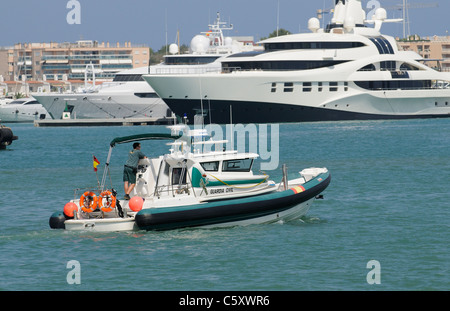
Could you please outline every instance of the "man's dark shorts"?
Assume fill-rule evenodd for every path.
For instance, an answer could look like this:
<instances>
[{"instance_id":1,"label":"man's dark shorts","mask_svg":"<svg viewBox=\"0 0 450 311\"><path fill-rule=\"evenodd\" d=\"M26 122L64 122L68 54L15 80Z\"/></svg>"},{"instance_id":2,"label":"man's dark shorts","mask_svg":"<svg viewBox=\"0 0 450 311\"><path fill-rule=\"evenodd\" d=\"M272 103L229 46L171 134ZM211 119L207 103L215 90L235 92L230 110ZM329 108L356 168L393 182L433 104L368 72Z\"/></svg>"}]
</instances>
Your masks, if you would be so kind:
<instances>
[{"instance_id":1,"label":"man's dark shorts","mask_svg":"<svg viewBox=\"0 0 450 311\"><path fill-rule=\"evenodd\" d=\"M124 182L130 182L128 183L135 184L136 182L136 172L133 168L128 166L124 166L123 179Z\"/></svg>"}]
</instances>

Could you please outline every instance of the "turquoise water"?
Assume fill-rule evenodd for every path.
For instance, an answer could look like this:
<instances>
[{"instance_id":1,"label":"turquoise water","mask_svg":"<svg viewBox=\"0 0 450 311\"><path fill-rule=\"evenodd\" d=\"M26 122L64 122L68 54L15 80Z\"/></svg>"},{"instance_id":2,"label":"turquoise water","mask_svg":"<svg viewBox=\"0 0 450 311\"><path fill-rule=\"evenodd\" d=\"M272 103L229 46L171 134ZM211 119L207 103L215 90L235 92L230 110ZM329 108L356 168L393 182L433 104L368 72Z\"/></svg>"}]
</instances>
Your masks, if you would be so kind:
<instances>
[{"instance_id":1,"label":"turquoise water","mask_svg":"<svg viewBox=\"0 0 450 311\"><path fill-rule=\"evenodd\" d=\"M146 132L157 132L165 129L159 126L70 128L36 128L32 125L9 124L19 139L0 154L0 290L244 290L283 291L314 290L450 290L450 258L449 243L450 197L449 192L450 162L450 119L434 120L312 123L280 125L280 164L287 163L291 179L304 167L328 167L332 177L331 185L324 193L325 198L314 203L307 216L300 221L222 229L194 229L163 232L106 233L76 233L49 229L48 220L52 212L61 210L66 202L72 198L75 188L95 185L98 181L92 167L92 154L99 159L102 167L106 158L109 143L114 137ZM111 161L113 185L122 193L121 171L129 146L117 146ZM143 143L142 150L150 157L167 151L163 142ZM67 264L71 259L80 262L80 284L69 284L67 277L72 270ZM373 269L366 266L371 259L379 262L379 284L368 284L367 277ZM281 175L280 169L268 172L277 182Z\"/></svg>"}]
</instances>

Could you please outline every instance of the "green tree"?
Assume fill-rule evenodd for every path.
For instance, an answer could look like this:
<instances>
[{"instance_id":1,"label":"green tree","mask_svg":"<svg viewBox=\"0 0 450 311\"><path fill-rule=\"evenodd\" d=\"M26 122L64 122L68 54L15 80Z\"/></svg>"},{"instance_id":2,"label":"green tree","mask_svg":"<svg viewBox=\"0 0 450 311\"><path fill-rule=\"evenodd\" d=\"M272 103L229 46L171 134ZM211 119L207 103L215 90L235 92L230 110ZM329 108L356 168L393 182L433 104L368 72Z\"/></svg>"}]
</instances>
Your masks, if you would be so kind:
<instances>
[{"instance_id":1,"label":"green tree","mask_svg":"<svg viewBox=\"0 0 450 311\"><path fill-rule=\"evenodd\" d=\"M278 36L280 36L292 34L291 32L285 29L281 28L279 29L278 30ZM276 37L277 37L277 30L275 30L271 33L270 33L268 37L263 37L260 39L261 41L269 38Z\"/></svg>"},{"instance_id":2,"label":"green tree","mask_svg":"<svg viewBox=\"0 0 450 311\"><path fill-rule=\"evenodd\" d=\"M160 64L163 60L165 55L168 54L169 49L169 45L163 45L158 51L154 51L151 47L150 50L150 65ZM180 48L180 54L183 54L189 51L189 47L187 45L183 44Z\"/></svg>"}]
</instances>

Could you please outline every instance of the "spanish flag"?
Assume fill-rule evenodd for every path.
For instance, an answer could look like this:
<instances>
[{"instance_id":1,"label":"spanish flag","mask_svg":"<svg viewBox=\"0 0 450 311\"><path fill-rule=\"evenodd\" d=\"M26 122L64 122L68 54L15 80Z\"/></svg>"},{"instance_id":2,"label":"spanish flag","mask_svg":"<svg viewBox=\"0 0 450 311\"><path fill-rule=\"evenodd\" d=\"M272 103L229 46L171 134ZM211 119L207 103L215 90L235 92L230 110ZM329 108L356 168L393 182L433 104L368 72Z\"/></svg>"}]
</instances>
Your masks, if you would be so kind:
<instances>
[{"instance_id":1,"label":"spanish flag","mask_svg":"<svg viewBox=\"0 0 450 311\"><path fill-rule=\"evenodd\" d=\"M94 171L97 172L97 167L100 163L96 157L94 155L93 157L93 163Z\"/></svg>"}]
</instances>

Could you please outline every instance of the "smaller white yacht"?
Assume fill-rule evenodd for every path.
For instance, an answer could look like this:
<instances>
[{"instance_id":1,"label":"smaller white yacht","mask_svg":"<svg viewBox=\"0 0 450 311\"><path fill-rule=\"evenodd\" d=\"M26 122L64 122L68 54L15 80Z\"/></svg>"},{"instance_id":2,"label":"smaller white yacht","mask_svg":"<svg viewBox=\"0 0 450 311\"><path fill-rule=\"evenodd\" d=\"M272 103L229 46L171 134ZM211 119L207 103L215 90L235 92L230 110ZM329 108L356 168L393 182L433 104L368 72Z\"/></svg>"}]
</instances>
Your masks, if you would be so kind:
<instances>
[{"instance_id":1,"label":"smaller white yacht","mask_svg":"<svg viewBox=\"0 0 450 311\"><path fill-rule=\"evenodd\" d=\"M0 104L0 120L4 123L33 122L36 120L43 119L50 119L51 117L43 106L37 101L33 98L23 98L10 101L5 101Z\"/></svg>"},{"instance_id":2,"label":"smaller white yacht","mask_svg":"<svg viewBox=\"0 0 450 311\"><path fill-rule=\"evenodd\" d=\"M170 110L164 102L160 99L149 85L142 79L142 75L149 73L149 67L141 67L117 73L112 82L105 82L99 86L93 87L87 86L72 93L36 93L32 94L47 110L53 119L61 119L64 113L69 112L71 118L82 119L100 119L123 118L162 118L171 116Z\"/></svg>"}]
</instances>

